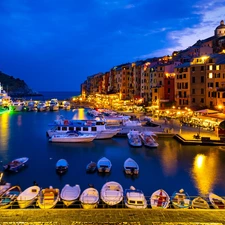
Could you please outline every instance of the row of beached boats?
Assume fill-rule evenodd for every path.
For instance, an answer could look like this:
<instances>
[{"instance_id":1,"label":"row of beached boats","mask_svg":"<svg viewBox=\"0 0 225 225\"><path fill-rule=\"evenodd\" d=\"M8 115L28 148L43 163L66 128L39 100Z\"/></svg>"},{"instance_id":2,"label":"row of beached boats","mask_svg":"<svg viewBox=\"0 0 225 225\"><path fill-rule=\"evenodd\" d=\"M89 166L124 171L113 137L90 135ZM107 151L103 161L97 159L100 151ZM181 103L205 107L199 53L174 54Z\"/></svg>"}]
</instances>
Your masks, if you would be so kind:
<instances>
[{"instance_id":1,"label":"row of beached boats","mask_svg":"<svg viewBox=\"0 0 225 225\"><path fill-rule=\"evenodd\" d=\"M132 186L124 191L122 186L118 182L110 181L104 184L100 192L92 186L89 187L82 192L80 186L77 184L73 186L66 184L61 191L57 188L50 187L42 189L36 185L29 187L23 191L21 189L19 185L11 186L7 183L0 183L0 208L10 208L16 202L21 209L27 208L34 204L42 209L50 209L55 207L61 200L65 206L68 207L75 203L79 202L84 209L90 209L97 208L99 204L105 204L109 206L115 206L123 202L127 208L143 209L149 206L153 209L165 209L171 207L179 209L186 209L190 208L199 209L209 209L211 205L217 209L225 209L225 199L213 193L209 193L209 201L201 197L197 197L192 200L188 194L182 189L180 191L176 192L170 197L165 190L161 189L155 191L150 197L148 203L147 199L142 191Z\"/></svg>"},{"instance_id":2,"label":"row of beached boats","mask_svg":"<svg viewBox=\"0 0 225 225\"><path fill-rule=\"evenodd\" d=\"M153 132L149 131L145 131L141 132L136 130L130 130L127 134L129 144L134 147L141 147L143 145L147 147L153 148L157 148L159 144L157 143L156 139L157 135Z\"/></svg>"}]
</instances>

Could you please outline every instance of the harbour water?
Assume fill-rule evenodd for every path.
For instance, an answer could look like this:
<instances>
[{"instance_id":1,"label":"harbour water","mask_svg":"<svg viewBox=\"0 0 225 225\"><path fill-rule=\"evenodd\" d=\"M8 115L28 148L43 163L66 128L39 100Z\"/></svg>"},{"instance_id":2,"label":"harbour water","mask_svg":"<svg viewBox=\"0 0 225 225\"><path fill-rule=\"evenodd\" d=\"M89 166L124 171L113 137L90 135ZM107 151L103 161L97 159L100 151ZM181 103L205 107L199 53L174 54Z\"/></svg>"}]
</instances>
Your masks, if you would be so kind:
<instances>
[{"instance_id":1,"label":"harbour water","mask_svg":"<svg viewBox=\"0 0 225 225\"><path fill-rule=\"evenodd\" d=\"M16 173L4 173L4 180L11 183L20 185L23 190L32 185L35 180L42 188L50 186L61 188L67 183L72 185L79 184L83 191L91 183L100 191L105 182L110 181L116 181L120 183L124 189L128 188L132 185L137 188L142 189L145 195L149 196L157 189L162 188L167 191L169 195L182 188L192 196L202 195L206 195L211 191L219 195L225 196L225 182L224 178L225 170L225 148L220 146L188 146L182 145L172 138L158 138L159 147L156 149L152 149L145 147L135 148L128 145L127 138L114 138L106 140L95 140L90 143L50 143L46 135L46 131L49 123L56 119L61 115L69 119L84 119L88 118L85 109L67 111L61 110L57 112L13 112L0 115L0 163L1 169L3 165L16 158L23 157L29 157L29 166ZM86 165L91 161L96 161L104 156L111 160L112 164L112 170L110 174L106 175L102 175L97 173L91 174L86 173ZM140 173L138 177L130 177L125 175L123 171L123 166L124 162L128 157L133 158L139 165L140 169ZM57 175L55 168L56 162L62 158L66 159L69 164L69 170L65 175L61 176Z\"/></svg>"}]
</instances>

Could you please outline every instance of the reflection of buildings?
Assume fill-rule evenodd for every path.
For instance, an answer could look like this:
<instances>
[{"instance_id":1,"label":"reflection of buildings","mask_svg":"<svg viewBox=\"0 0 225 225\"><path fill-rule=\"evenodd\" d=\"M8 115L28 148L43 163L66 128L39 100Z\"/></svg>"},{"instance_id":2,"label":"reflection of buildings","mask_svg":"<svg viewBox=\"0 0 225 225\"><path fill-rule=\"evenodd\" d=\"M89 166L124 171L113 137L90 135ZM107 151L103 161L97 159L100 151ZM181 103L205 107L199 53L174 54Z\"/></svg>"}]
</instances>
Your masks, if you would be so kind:
<instances>
[{"instance_id":1,"label":"reflection of buildings","mask_svg":"<svg viewBox=\"0 0 225 225\"><path fill-rule=\"evenodd\" d=\"M0 125L1 123L0 130L0 147L1 145L0 150L2 151L6 151L8 147L9 130L9 114L7 113L5 113L0 116Z\"/></svg>"},{"instance_id":2,"label":"reflection of buildings","mask_svg":"<svg viewBox=\"0 0 225 225\"><path fill-rule=\"evenodd\" d=\"M74 114L73 119L76 120L83 120L87 119L85 113L85 109L83 108L79 108L78 110L77 108L77 113Z\"/></svg>"},{"instance_id":3,"label":"reflection of buildings","mask_svg":"<svg viewBox=\"0 0 225 225\"><path fill-rule=\"evenodd\" d=\"M210 152L208 156L201 154L197 154L194 160L192 171L192 176L195 182L196 187L198 190L200 195L206 195L211 191L212 191L215 184L218 172L219 165L218 158L218 153L214 151Z\"/></svg>"},{"instance_id":4,"label":"reflection of buildings","mask_svg":"<svg viewBox=\"0 0 225 225\"><path fill-rule=\"evenodd\" d=\"M161 156L162 165L165 176L172 176L176 173L177 169L177 150L174 149L172 142L169 141L165 141L165 145L162 151Z\"/></svg>"}]
</instances>

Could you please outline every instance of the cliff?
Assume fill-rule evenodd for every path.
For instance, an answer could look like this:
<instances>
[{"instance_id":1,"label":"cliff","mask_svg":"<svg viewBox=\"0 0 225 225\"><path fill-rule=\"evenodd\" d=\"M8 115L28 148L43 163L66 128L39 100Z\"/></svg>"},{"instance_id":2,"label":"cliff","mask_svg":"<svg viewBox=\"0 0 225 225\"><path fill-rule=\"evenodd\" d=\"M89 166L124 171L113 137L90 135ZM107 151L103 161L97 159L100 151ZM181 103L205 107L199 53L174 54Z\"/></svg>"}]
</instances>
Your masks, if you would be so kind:
<instances>
[{"instance_id":1,"label":"cliff","mask_svg":"<svg viewBox=\"0 0 225 225\"><path fill-rule=\"evenodd\" d=\"M28 86L24 81L18 78L14 78L13 76L8 76L10 75L5 74L0 71L0 81L4 89L4 90L8 92L8 95L13 96L25 96L38 95L38 93L34 93Z\"/></svg>"}]
</instances>

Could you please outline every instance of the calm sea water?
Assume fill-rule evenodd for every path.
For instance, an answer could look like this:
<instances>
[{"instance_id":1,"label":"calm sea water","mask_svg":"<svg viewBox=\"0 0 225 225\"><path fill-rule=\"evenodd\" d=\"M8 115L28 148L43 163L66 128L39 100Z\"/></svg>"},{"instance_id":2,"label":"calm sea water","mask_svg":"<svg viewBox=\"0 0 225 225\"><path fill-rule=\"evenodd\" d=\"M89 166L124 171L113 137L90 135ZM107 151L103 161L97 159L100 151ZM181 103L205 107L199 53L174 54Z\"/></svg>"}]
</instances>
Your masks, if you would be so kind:
<instances>
[{"instance_id":1,"label":"calm sea water","mask_svg":"<svg viewBox=\"0 0 225 225\"><path fill-rule=\"evenodd\" d=\"M166 190L171 196L173 192L182 188L187 191L190 195L195 196L200 194L205 195L212 191L220 195L225 195L225 148L220 147L202 146L186 146L182 145L173 139L165 138L158 139L159 145L158 149L150 149L145 147L137 148L129 146L126 138L115 138L107 140L95 140L91 143L50 143L46 135L46 131L50 123L60 115L64 115L66 118L83 119L87 118L86 112L83 108L74 111L42 112L22 112L0 115L0 162L1 166L16 158L23 157L29 157L29 165L25 168L17 173L4 173L4 180L19 185L24 189L32 185L34 180L43 188L50 186L61 188L68 183L72 185L79 184L82 190L88 187L88 184L93 184L99 191L106 181L118 181L124 188L128 188L132 185L137 188L142 189L146 196L150 196L157 189L162 188ZM108 175L101 175L97 173L91 174L86 174L86 165L91 161L96 161L104 156L108 158L112 161L112 172ZM135 178L124 176L123 168L124 161L129 157L133 158L139 165L140 171L139 177ZM65 175L61 176L57 175L55 169L55 163L62 158L66 159L69 163L69 170Z\"/></svg>"}]
</instances>

